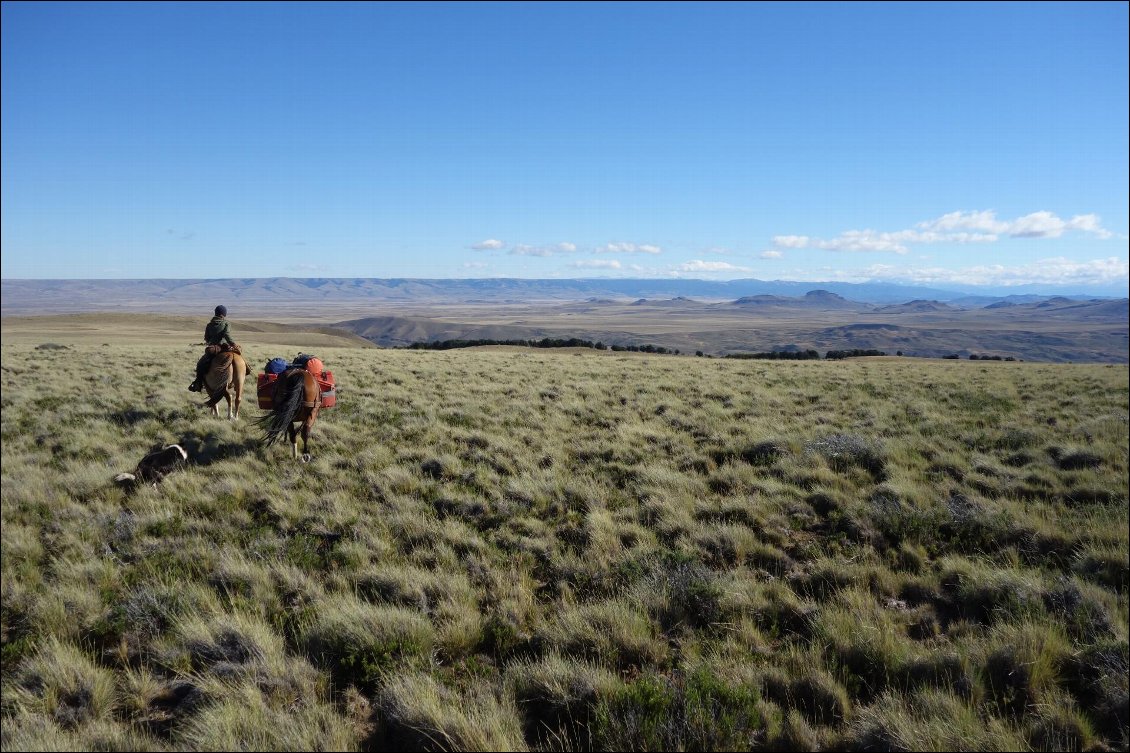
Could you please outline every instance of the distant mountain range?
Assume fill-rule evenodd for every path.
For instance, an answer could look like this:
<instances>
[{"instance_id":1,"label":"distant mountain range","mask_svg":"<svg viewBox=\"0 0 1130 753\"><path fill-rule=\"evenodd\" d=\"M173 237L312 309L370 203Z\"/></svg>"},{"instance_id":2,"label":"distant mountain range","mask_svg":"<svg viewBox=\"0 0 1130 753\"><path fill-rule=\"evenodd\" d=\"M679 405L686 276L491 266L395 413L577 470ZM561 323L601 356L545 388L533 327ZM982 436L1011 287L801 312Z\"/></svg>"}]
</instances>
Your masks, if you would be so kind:
<instances>
[{"instance_id":1,"label":"distant mountain range","mask_svg":"<svg viewBox=\"0 0 1130 753\"><path fill-rule=\"evenodd\" d=\"M684 279L393 279L346 278L273 278L92 280L32 280L8 279L0 281L0 308L4 315L67 313L107 310L199 312L221 302L249 307L299 304L332 307L358 307L370 303L527 304L595 299L624 300L681 298L737 301L739 305L765 305L764 296L799 297L819 290L854 302L891 305L922 301L942 302L961 308L980 308L993 303L1030 303L1048 298L1032 293L1018 295L1006 290L974 295L962 291L881 283L766 281L754 279L719 281ZM1079 300L1102 297L1078 293L1067 297Z\"/></svg>"},{"instance_id":2,"label":"distant mountain range","mask_svg":"<svg viewBox=\"0 0 1130 753\"><path fill-rule=\"evenodd\" d=\"M259 320L300 329L314 322L386 347L444 340L523 340L549 338L575 338L621 345L652 345L717 355L739 352L872 349L929 357L995 354L1027 360L1130 362L1130 299L1087 296L989 295L968 296L949 291L891 285L867 284L739 281L570 279L566 280L417 280L253 278L202 280L2 280L2 312L6 317L74 313L189 314L205 321L216 304L224 303L237 323Z\"/></svg>"},{"instance_id":3,"label":"distant mountain range","mask_svg":"<svg viewBox=\"0 0 1130 753\"><path fill-rule=\"evenodd\" d=\"M1095 299L1079 301L1060 296L1026 303L1000 302L977 308L962 308L946 303L919 299L900 304L883 305L853 301L820 289L797 297L766 295L747 296L731 301L713 302L686 298L619 300L592 297L582 302L545 303L527 306L446 306L429 313L383 314L335 322L335 326L387 348L447 340L530 340L574 337L609 344L634 345L654 344L687 352L700 351L712 354L774 351L868 349L926 357L996 355L1026 360L1126 363L1130 358L1130 299Z\"/></svg>"}]
</instances>

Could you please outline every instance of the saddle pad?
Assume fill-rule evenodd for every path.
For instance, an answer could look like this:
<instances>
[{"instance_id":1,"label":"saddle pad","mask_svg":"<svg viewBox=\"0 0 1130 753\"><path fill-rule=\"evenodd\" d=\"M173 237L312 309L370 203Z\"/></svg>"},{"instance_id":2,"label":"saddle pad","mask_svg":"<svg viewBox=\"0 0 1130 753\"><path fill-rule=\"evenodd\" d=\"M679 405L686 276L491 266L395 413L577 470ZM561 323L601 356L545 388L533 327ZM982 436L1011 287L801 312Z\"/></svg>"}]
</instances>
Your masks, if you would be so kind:
<instances>
[{"instance_id":1,"label":"saddle pad","mask_svg":"<svg viewBox=\"0 0 1130 753\"><path fill-rule=\"evenodd\" d=\"M258 408L266 410L273 410L273 402L274 384L279 375L267 373L259 373L257 379L257 390ZM332 372L324 372L326 379L316 378L318 384L322 394L322 409L329 408L336 406L336 390Z\"/></svg>"}]
</instances>

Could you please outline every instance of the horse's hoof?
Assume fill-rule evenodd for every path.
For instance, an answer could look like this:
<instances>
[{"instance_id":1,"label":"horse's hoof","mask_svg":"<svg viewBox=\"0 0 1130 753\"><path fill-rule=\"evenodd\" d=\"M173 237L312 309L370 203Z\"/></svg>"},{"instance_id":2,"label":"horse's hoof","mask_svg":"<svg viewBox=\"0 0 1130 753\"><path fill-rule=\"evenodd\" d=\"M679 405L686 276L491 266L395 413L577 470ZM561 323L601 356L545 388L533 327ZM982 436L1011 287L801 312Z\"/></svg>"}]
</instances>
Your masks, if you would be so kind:
<instances>
[{"instance_id":1,"label":"horse's hoof","mask_svg":"<svg viewBox=\"0 0 1130 753\"><path fill-rule=\"evenodd\" d=\"M301 457L301 462L303 463L307 463L311 461L312 457L309 453L303 453Z\"/></svg>"}]
</instances>

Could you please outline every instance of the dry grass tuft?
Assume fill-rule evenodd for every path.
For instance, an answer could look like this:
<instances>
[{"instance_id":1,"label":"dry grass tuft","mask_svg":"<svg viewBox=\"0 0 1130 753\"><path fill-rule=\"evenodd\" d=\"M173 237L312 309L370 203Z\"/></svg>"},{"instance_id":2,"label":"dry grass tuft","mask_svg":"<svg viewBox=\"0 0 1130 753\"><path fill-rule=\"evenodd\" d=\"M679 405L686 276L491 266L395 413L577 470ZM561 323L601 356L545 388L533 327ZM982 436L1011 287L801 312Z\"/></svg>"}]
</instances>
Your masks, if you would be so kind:
<instances>
[{"instance_id":1,"label":"dry grass tuft","mask_svg":"<svg viewBox=\"0 0 1130 753\"><path fill-rule=\"evenodd\" d=\"M317 421L309 465L261 447L250 423L213 420L185 390L195 358L189 347L98 340L57 351L14 340L2 346L2 527L0 531L0 646L3 652L2 749L74 749L532 749L1125 749L1128 744L1128 396L1126 367L910 361L787 362L495 350L426 352L329 347L317 351L338 379L338 405ZM128 493L111 480L149 450L176 442L191 455L183 471ZM111 358L138 366L113 378L89 377L86 366Z\"/></svg>"}]
</instances>

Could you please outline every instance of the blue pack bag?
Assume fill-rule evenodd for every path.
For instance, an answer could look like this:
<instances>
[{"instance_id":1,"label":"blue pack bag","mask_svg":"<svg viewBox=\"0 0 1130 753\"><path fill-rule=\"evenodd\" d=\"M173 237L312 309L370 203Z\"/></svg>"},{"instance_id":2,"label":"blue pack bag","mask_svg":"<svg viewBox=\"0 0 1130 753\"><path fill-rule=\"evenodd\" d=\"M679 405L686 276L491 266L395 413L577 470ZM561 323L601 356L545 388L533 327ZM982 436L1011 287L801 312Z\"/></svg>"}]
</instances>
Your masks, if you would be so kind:
<instances>
[{"instance_id":1,"label":"blue pack bag","mask_svg":"<svg viewBox=\"0 0 1130 753\"><path fill-rule=\"evenodd\" d=\"M283 358L272 358L266 363L265 372L269 374L279 374L287 370L288 364L287 360Z\"/></svg>"}]
</instances>

